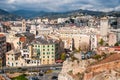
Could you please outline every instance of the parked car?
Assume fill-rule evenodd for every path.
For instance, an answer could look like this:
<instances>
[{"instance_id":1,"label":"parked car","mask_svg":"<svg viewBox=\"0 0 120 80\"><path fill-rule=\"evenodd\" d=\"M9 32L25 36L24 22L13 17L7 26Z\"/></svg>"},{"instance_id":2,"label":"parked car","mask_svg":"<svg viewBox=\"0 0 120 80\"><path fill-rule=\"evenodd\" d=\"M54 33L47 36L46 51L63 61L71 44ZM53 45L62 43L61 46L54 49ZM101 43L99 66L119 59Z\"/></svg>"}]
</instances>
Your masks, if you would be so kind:
<instances>
[{"instance_id":1,"label":"parked car","mask_svg":"<svg viewBox=\"0 0 120 80\"><path fill-rule=\"evenodd\" d=\"M52 80L57 80L59 78L56 76L52 76Z\"/></svg>"}]
</instances>

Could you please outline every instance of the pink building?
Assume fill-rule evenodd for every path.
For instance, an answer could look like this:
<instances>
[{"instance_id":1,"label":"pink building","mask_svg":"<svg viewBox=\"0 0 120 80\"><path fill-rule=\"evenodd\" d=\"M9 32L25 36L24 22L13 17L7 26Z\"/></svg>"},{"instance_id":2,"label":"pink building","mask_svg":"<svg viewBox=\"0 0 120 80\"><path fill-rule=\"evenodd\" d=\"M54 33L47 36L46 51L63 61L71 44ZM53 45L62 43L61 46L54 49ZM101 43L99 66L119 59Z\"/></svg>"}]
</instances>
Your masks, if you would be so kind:
<instances>
[{"instance_id":1,"label":"pink building","mask_svg":"<svg viewBox=\"0 0 120 80\"><path fill-rule=\"evenodd\" d=\"M110 33L109 36L108 42L109 46L114 46L117 41L117 38L115 33Z\"/></svg>"}]
</instances>

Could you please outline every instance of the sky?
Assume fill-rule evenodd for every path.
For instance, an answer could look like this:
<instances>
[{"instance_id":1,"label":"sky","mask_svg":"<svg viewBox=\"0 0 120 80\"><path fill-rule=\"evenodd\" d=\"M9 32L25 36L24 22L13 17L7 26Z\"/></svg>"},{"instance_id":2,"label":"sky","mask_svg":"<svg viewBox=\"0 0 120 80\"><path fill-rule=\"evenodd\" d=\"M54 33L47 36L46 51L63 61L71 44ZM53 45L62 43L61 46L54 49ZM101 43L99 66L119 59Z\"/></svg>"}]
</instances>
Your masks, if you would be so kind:
<instances>
[{"instance_id":1,"label":"sky","mask_svg":"<svg viewBox=\"0 0 120 80\"><path fill-rule=\"evenodd\" d=\"M46 11L61 12L74 10L81 9L97 11L105 11L103 12L114 11L112 10L116 11L120 11L120 0L0 0L0 8L8 11L21 10L31 10L42 11Z\"/></svg>"}]
</instances>

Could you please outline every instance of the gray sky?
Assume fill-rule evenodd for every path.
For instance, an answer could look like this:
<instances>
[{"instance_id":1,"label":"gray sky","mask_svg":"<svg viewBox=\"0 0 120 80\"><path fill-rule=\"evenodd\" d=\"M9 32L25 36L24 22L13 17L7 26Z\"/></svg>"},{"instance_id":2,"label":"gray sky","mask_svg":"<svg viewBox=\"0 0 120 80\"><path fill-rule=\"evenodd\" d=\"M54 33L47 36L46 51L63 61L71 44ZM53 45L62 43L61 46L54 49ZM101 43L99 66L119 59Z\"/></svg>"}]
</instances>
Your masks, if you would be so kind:
<instances>
[{"instance_id":1,"label":"gray sky","mask_svg":"<svg viewBox=\"0 0 120 80\"><path fill-rule=\"evenodd\" d=\"M67 11L71 10L84 9L93 10L102 11L106 11L104 12L115 10L120 11L120 0L0 0L0 8L6 10L10 11L13 10L31 10L46 11L52 11L56 12Z\"/></svg>"}]
</instances>

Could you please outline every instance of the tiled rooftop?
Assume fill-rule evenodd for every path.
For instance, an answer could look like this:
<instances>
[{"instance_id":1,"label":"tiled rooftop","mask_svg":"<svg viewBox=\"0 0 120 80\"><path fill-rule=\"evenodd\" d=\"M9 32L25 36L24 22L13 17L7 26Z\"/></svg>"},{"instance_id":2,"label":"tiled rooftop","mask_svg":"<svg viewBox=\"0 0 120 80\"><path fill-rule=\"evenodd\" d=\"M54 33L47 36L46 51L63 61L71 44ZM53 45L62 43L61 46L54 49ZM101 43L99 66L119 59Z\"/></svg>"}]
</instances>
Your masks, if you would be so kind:
<instances>
[{"instance_id":1,"label":"tiled rooftop","mask_svg":"<svg viewBox=\"0 0 120 80\"><path fill-rule=\"evenodd\" d=\"M3 37L4 35L5 34L0 34L0 37Z\"/></svg>"}]
</instances>

